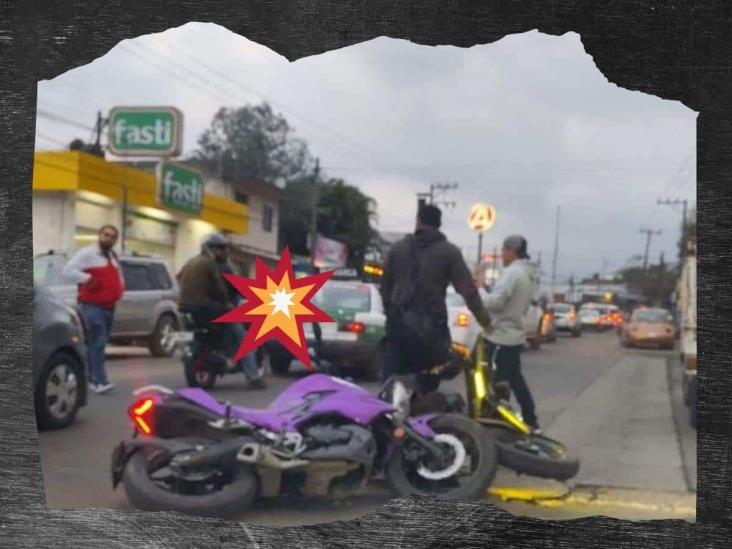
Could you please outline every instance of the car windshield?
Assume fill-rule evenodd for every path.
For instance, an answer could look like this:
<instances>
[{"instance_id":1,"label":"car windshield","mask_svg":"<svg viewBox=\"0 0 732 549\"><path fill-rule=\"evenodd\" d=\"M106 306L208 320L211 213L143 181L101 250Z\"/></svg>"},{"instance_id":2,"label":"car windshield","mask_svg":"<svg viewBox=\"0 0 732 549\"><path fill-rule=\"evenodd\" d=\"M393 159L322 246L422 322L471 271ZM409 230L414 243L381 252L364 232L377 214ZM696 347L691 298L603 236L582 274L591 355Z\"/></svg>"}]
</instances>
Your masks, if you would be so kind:
<instances>
[{"instance_id":1,"label":"car windshield","mask_svg":"<svg viewBox=\"0 0 732 549\"><path fill-rule=\"evenodd\" d=\"M33 278L35 283L41 286L49 287L53 286L70 285L74 284L73 280L66 277L61 273L66 260L65 256L61 255L45 255L34 258L33 269Z\"/></svg>"},{"instance_id":2,"label":"car windshield","mask_svg":"<svg viewBox=\"0 0 732 549\"><path fill-rule=\"evenodd\" d=\"M580 315L586 317L599 316L599 314L598 310L594 309L583 309L580 311Z\"/></svg>"},{"instance_id":3,"label":"car windshield","mask_svg":"<svg viewBox=\"0 0 732 549\"><path fill-rule=\"evenodd\" d=\"M636 311L633 313L631 321L637 323L649 323L656 324L663 323L668 321L669 314L665 311L655 310L645 310L641 311Z\"/></svg>"},{"instance_id":4,"label":"car windshield","mask_svg":"<svg viewBox=\"0 0 732 549\"><path fill-rule=\"evenodd\" d=\"M371 308L371 294L369 286L365 284L326 284L316 295L313 301L315 305L325 310L344 309L357 312L368 312Z\"/></svg>"},{"instance_id":5,"label":"car windshield","mask_svg":"<svg viewBox=\"0 0 732 549\"><path fill-rule=\"evenodd\" d=\"M556 313L569 313L571 310L571 306L567 304L553 304L550 308Z\"/></svg>"}]
</instances>

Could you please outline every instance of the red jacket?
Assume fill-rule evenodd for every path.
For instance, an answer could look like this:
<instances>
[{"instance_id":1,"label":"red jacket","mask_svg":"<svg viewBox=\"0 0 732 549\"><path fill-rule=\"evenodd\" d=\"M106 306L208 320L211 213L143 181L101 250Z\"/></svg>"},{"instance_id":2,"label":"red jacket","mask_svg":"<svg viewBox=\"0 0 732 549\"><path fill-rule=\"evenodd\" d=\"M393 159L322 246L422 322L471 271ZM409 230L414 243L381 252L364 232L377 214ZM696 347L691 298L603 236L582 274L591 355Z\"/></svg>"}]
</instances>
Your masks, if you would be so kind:
<instances>
[{"instance_id":1,"label":"red jacket","mask_svg":"<svg viewBox=\"0 0 732 549\"><path fill-rule=\"evenodd\" d=\"M108 309L113 309L124 293L124 284L119 264L112 251L107 257L96 243L78 251L64 268L64 274L78 282L79 286L78 298L80 302L90 303Z\"/></svg>"}]
</instances>

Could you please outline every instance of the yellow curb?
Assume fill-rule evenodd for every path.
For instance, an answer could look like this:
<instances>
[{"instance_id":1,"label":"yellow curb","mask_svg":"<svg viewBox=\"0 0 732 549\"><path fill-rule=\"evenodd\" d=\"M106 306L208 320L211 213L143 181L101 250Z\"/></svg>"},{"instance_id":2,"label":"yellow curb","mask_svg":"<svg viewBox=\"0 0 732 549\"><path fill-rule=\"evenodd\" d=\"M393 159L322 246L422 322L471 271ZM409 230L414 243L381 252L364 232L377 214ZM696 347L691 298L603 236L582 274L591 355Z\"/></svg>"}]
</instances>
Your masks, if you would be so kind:
<instances>
[{"instance_id":1,"label":"yellow curb","mask_svg":"<svg viewBox=\"0 0 732 549\"><path fill-rule=\"evenodd\" d=\"M498 497L504 501L512 500L527 501L533 501L557 499L566 496L568 492L554 489L542 488L519 488L507 487L505 488L490 488L487 490L488 494Z\"/></svg>"}]
</instances>

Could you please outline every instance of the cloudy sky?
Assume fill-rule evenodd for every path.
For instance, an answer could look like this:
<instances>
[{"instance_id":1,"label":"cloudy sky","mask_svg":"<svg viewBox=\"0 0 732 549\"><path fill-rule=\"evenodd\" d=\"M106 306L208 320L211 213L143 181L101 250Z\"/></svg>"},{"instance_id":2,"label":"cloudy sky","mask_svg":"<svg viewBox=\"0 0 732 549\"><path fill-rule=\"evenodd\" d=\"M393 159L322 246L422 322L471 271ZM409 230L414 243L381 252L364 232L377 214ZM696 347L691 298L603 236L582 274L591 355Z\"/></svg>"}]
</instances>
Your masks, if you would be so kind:
<instances>
[{"instance_id":1,"label":"cloudy sky","mask_svg":"<svg viewBox=\"0 0 732 549\"><path fill-rule=\"evenodd\" d=\"M218 108L266 101L287 118L330 176L342 177L378 201L379 230L408 232L413 226L417 192L429 190L430 183L457 182L460 187L446 198L457 203L443 217L443 230L473 258L478 241L465 222L472 203L488 202L497 209L497 223L484 237L484 249L498 245L507 234L520 233L528 237L531 256L541 255L544 278L550 278L556 210L561 207L557 280L621 268L629 258L644 251L643 226L663 231L652 240L651 257L655 261L663 251L667 260L675 258L681 209L655 204L658 198L696 199L696 113L681 104L610 85L585 52L577 33L554 37L532 32L507 37L495 43L466 49L449 46L430 47L384 37L291 63L279 54L216 25L193 23L166 32L123 41L102 58L38 85L37 149L60 149L74 137L88 139L98 110L105 112L115 105L176 105L185 115L184 151L189 153Z\"/></svg>"}]
</instances>

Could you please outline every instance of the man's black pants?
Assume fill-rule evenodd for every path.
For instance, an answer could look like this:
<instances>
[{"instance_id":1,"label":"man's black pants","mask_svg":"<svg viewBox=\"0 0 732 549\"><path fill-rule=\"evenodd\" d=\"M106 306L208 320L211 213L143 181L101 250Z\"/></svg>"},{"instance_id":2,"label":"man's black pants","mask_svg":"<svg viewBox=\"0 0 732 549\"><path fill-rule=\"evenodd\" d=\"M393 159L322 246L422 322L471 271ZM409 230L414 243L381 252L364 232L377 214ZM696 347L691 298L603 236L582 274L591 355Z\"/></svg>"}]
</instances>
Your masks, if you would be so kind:
<instances>
[{"instance_id":1,"label":"man's black pants","mask_svg":"<svg viewBox=\"0 0 732 549\"><path fill-rule=\"evenodd\" d=\"M523 345L510 346L498 345L489 341L486 344L486 358L495 362L496 366L496 382L504 381L508 382L520 406L523 419L529 426L538 427L535 411L535 404L527 384L522 374L520 356Z\"/></svg>"},{"instance_id":2,"label":"man's black pants","mask_svg":"<svg viewBox=\"0 0 732 549\"><path fill-rule=\"evenodd\" d=\"M438 376L419 373L431 368L431 362L435 358L430 356L429 350L425 348L425 344L397 317L387 320L386 331L387 336L382 381L386 381L391 375L403 375L416 374L417 390L420 394L426 394L435 391L439 388L440 380Z\"/></svg>"}]
</instances>

